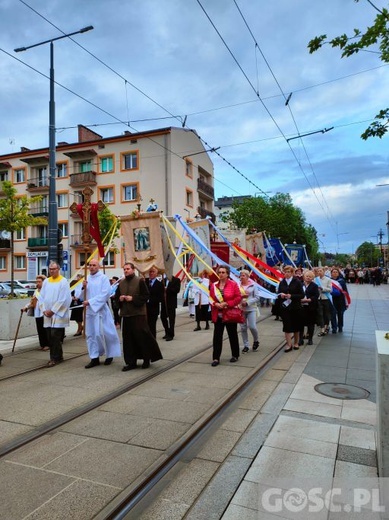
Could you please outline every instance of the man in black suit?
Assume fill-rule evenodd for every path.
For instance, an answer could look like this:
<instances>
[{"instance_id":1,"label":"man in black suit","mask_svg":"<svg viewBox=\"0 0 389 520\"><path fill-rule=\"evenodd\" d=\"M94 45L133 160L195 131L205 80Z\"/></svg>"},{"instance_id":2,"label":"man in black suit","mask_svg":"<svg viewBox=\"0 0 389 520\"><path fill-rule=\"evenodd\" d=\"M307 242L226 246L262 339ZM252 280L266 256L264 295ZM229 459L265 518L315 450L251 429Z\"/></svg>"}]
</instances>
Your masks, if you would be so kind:
<instances>
[{"instance_id":1,"label":"man in black suit","mask_svg":"<svg viewBox=\"0 0 389 520\"><path fill-rule=\"evenodd\" d=\"M175 325L177 302L177 296L180 291L180 285L181 283L179 278L172 276L170 281L168 277L164 277L163 282L165 294L164 301L161 306L161 320L165 330L165 334L164 339L167 341L171 341L174 337L175 333L174 329Z\"/></svg>"},{"instance_id":2,"label":"man in black suit","mask_svg":"<svg viewBox=\"0 0 389 520\"><path fill-rule=\"evenodd\" d=\"M156 338L156 325L160 310L161 305L164 301L164 287L161 281L158 280L157 277L159 273L157 268L153 266L149 271L149 278L146 278L146 284L149 290L150 295L146 305L147 307L147 317L149 328L153 336Z\"/></svg>"}]
</instances>

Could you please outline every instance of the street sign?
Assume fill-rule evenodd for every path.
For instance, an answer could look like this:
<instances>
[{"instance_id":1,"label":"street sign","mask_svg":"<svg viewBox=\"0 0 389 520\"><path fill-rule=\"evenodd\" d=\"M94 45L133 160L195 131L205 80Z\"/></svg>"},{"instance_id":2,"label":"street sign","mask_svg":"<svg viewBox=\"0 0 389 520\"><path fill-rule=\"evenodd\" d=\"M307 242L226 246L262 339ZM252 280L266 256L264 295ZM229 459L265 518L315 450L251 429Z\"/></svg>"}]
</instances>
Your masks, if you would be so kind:
<instances>
[{"instance_id":1,"label":"street sign","mask_svg":"<svg viewBox=\"0 0 389 520\"><path fill-rule=\"evenodd\" d=\"M63 250L63 255L62 255L64 263L66 263L68 261L69 257L69 251L67 250Z\"/></svg>"}]
</instances>

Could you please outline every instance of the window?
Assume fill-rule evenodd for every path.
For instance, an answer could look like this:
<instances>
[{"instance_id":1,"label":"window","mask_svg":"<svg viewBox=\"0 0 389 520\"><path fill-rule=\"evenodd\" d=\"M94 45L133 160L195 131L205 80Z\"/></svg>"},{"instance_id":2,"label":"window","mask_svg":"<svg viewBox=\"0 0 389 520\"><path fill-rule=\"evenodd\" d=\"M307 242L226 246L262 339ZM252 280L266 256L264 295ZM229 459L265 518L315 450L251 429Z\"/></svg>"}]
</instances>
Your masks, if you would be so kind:
<instances>
[{"instance_id":1,"label":"window","mask_svg":"<svg viewBox=\"0 0 389 520\"><path fill-rule=\"evenodd\" d=\"M56 174L57 178L62 178L67 177L67 163L57 163L56 166Z\"/></svg>"},{"instance_id":2,"label":"window","mask_svg":"<svg viewBox=\"0 0 389 520\"><path fill-rule=\"evenodd\" d=\"M61 208L68 207L68 200L67 193L58 193L57 196L57 204L58 208Z\"/></svg>"},{"instance_id":3,"label":"window","mask_svg":"<svg viewBox=\"0 0 389 520\"><path fill-rule=\"evenodd\" d=\"M106 255L104 259L104 265L108 267L114 267L115 265L115 255L113 251L109 251Z\"/></svg>"},{"instance_id":4,"label":"window","mask_svg":"<svg viewBox=\"0 0 389 520\"><path fill-rule=\"evenodd\" d=\"M186 192L186 205L192 207L193 207L193 193L192 191L187 189Z\"/></svg>"},{"instance_id":5,"label":"window","mask_svg":"<svg viewBox=\"0 0 389 520\"><path fill-rule=\"evenodd\" d=\"M89 254L90 253L79 252L78 255L78 263L77 267L83 267L85 264L85 258L88 258Z\"/></svg>"},{"instance_id":6,"label":"window","mask_svg":"<svg viewBox=\"0 0 389 520\"><path fill-rule=\"evenodd\" d=\"M133 184L131 185L127 185L123 186L123 201L134 201L138 199L138 186L137 184Z\"/></svg>"},{"instance_id":7,"label":"window","mask_svg":"<svg viewBox=\"0 0 389 520\"><path fill-rule=\"evenodd\" d=\"M38 186L43 187L41 186L46 186L48 185L47 168L48 167L39 167L41 168L36 168L36 174L37 180L36 178L37 184Z\"/></svg>"},{"instance_id":8,"label":"window","mask_svg":"<svg viewBox=\"0 0 389 520\"><path fill-rule=\"evenodd\" d=\"M25 170L24 168L14 169L14 182L16 183L20 183L25 182L26 178L25 177Z\"/></svg>"},{"instance_id":9,"label":"window","mask_svg":"<svg viewBox=\"0 0 389 520\"><path fill-rule=\"evenodd\" d=\"M79 172L82 173L91 172L92 170L92 161L90 160L86 161L83 161L78 163L79 168Z\"/></svg>"},{"instance_id":10,"label":"window","mask_svg":"<svg viewBox=\"0 0 389 520\"><path fill-rule=\"evenodd\" d=\"M103 202L109 204L114 203L114 188L112 187L109 187L105 188L100 188L100 197Z\"/></svg>"},{"instance_id":11,"label":"window","mask_svg":"<svg viewBox=\"0 0 389 520\"><path fill-rule=\"evenodd\" d=\"M7 269L6 262L6 257L4 256L0 256L0 270L5 270Z\"/></svg>"},{"instance_id":12,"label":"window","mask_svg":"<svg viewBox=\"0 0 389 520\"><path fill-rule=\"evenodd\" d=\"M193 164L190 160L186 159L185 160L186 175L191 178L193 177Z\"/></svg>"},{"instance_id":13,"label":"window","mask_svg":"<svg viewBox=\"0 0 389 520\"><path fill-rule=\"evenodd\" d=\"M113 156L107 156L105 157L101 157L100 160L100 172L103 173L113 172L114 168L113 167Z\"/></svg>"},{"instance_id":14,"label":"window","mask_svg":"<svg viewBox=\"0 0 389 520\"><path fill-rule=\"evenodd\" d=\"M15 233L15 240L25 240L26 238L26 230L24 229L20 229L22 230L17 230Z\"/></svg>"},{"instance_id":15,"label":"window","mask_svg":"<svg viewBox=\"0 0 389 520\"><path fill-rule=\"evenodd\" d=\"M8 171L0 171L0 182L2 182L8 180Z\"/></svg>"},{"instance_id":16,"label":"window","mask_svg":"<svg viewBox=\"0 0 389 520\"><path fill-rule=\"evenodd\" d=\"M37 228L38 233L37 236L39 238L47 238L48 236L48 226L41 225L37 226Z\"/></svg>"},{"instance_id":17,"label":"window","mask_svg":"<svg viewBox=\"0 0 389 520\"><path fill-rule=\"evenodd\" d=\"M60 222L59 224L58 222L58 227L61 233L62 233L62 237L68 237L68 223L66 222Z\"/></svg>"},{"instance_id":18,"label":"window","mask_svg":"<svg viewBox=\"0 0 389 520\"><path fill-rule=\"evenodd\" d=\"M129 170L138 169L138 152L128 152L130 153L126 153L122 154L123 160L122 170Z\"/></svg>"},{"instance_id":19,"label":"window","mask_svg":"<svg viewBox=\"0 0 389 520\"><path fill-rule=\"evenodd\" d=\"M26 269L26 259L25 255L15 255L15 269L21 270L22 269Z\"/></svg>"}]
</instances>

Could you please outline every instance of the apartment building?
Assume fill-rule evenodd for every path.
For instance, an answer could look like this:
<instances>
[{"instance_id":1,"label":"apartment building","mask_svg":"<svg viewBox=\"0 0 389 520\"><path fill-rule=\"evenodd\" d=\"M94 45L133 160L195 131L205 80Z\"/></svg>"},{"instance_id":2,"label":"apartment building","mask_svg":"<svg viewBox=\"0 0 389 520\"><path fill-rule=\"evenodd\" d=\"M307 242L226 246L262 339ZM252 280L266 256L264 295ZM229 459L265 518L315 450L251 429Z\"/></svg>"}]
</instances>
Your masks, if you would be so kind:
<instances>
[{"instance_id":1,"label":"apartment building","mask_svg":"<svg viewBox=\"0 0 389 520\"><path fill-rule=\"evenodd\" d=\"M209 215L213 217L214 202L213 165L200 139L194 130L170 127L136 133L126 132L118 136L105 138L82 125L78 125L78 139L76 143L58 142L56 149L56 199L58 210L58 222L63 244L64 272L68 277L84 263L84 253L81 241L82 223L78 215L74 215L69 208L73 202L81 203L83 199L82 191L88 185L93 191L92 202L103 201L117 217L128 215L137 209L146 210L152 198L167 217L178 214L186 218L200 214L203 218ZM49 217L49 149L45 148L32 150L22 147L20 152L0 156L0 181L10 180L20 194L31 196L41 195L43 200L29 209L32 215ZM15 258L10 257L10 237L0 230L0 280L10 279L11 261L14 265L16 279L34 279L37 274L47 271L48 251L48 226L34 226L15 234ZM114 249L107 254L105 261L106 272L109 276L120 272L123 261L122 241L118 237Z\"/></svg>"}]
</instances>

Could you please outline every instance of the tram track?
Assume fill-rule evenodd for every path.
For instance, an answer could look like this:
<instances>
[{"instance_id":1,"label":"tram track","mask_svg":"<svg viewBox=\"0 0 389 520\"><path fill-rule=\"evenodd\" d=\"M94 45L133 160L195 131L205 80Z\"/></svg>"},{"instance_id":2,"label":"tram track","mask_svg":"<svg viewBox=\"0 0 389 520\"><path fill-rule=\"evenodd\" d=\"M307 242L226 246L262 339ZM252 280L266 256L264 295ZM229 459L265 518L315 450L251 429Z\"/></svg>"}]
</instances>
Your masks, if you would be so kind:
<instances>
[{"instance_id":1,"label":"tram track","mask_svg":"<svg viewBox=\"0 0 389 520\"><path fill-rule=\"evenodd\" d=\"M253 367L243 365L247 372L236 385L225 393L223 397L215 401L205 413L194 422L185 433L170 446L141 474L108 503L93 518L100 520L125 518L149 493L177 464L187 452L203 438L206 432L210 431L220 418L242 395L253 384L260 380L261 375L266 371L282 352L285 342L279 339L278 344L274 343L261 355L265 356ZM207 344L166 363L166 365L155 369L151 374L147 371L139 377L93 400L51 420L34 427L32 431L23 434L0 446L0 457L6 460L6 456L22 448L27 448L39 439L61 430L66 431L67 424L96 410L103 405L123 396L142 385L157 379L161 375L189 362L201 354L211 349L208 336ZM67 355L67 361L87 354ZM22 373L40 370L45 367L37 367ZM260 318L261 322L268 321L269 317L264 316ZM204 362L200 359L195 361L196 365ZM189 325L190 321L181 324L181 326ZM18 373L12 377L17 377L24 374Z\"/></svg>"}]
</instances>

